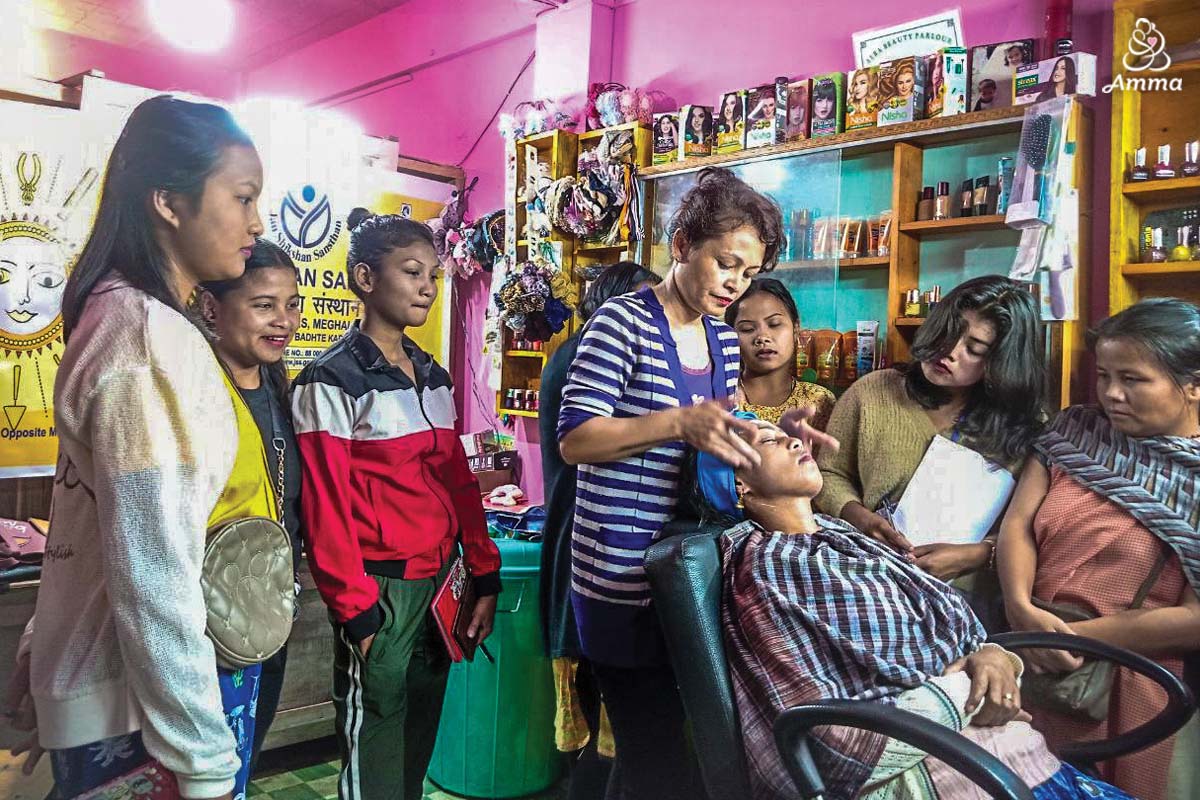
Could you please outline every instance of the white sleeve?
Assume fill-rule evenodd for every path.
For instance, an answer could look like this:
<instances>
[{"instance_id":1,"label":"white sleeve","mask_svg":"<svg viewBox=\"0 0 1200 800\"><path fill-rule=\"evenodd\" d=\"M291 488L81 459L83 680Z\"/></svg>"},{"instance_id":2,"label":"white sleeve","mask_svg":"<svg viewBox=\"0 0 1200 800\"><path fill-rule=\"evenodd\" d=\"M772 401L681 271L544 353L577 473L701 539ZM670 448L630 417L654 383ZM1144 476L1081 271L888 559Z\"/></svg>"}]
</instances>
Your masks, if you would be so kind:
<instances>
[{"instance_id":1,"label":"white sleeve","mask_svg":"<svg viewBox=\"0 0 1200 800\"><path fill-rule=\"evenodd\" d=\"M221 458L220 441L237 440L228 395L219 379L200 381L197 386L173 373L177 370L142 366L110 375L91 393L88 422L95 461L95 496L108 594L127 680L144 714L142 737L148 752L176 775L185 798L217 797L231 791L240 762L223 710L213 647L205 635L206 613L200 581L207 522L232 463Z\"/></svg>"}]
</instances>

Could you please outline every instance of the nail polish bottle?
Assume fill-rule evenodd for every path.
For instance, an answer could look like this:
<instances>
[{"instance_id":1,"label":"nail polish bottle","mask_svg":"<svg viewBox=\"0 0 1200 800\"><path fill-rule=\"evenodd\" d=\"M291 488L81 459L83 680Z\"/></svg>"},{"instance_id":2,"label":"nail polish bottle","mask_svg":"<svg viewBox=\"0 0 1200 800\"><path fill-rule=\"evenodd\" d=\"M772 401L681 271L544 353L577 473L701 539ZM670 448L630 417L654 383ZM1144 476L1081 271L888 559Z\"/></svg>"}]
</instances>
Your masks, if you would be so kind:
<instances>
[{"instance_id":1,"label":"nail polish bottle","mask_svg":"<svg viewBox=\"0 0 1200 800\"><path fill-rule=\"evenodd\" d=\"M1177 174L1175 168L1170 165L1170 144L1158 146L1158 161L1155 167L1154 176L1157 179L1166 179L1175 178Z\"/></svg>"},{"instance_id":2,"label":"nail polish bottle","mask_svg":"<svg viewBox=\"0 0 1200 800\"><path fill-rule=\"evenodd\" d=\"M1200 261L1200 226L1197 226L1197 229L1192 239L1191 252L1191 256L1190 260L1195 261Z\"/></svg>"},{"instance_id":3,"label":"nail polish bottle","mask_svg":"<svg viewBox=\"0 0 1200 800\"><path fill-rule=\"evenodd\" d=\"M933 220L941 220L949 218L950 212L949 182L943 181L938 183Z\"/></svg>"},{"instance_id":4,"label":"nail polish bottle","mask_svg":"<svg viewBox=\"0 0 1200 800\"><path fill-rule=\"evenodd\" d=\"M983 176L975 180L973 199L975 216L983 216L987 215L988 209L988 194L990 182L990 176Z\"/></svg>"},{"instance_id":5,"label":"nail polish bottle","mask_svg":"<svg viewBox=\"0 0 1200 800\"><path fill-rule=\"evenodd\" d=\"M1185 144L1185 159L1181 167L1181 175L1184 177L1193 177L1200 176L1200 140L1194 140Z\"/></svg>"},{"instance_id":6,"label":"nail polish bottle","mask_svg":"<svg viewBox=\"0 0 1200 800\"><path fill-rule=\"evenodd\" d=\"M974 195L973 186L973 180L967 179L963 182L960 193L959 217L970 217L973 213L973 199Z\"/></svg>"},{"instance_id":7,"label":"nail polish bottle","mask_svg":"<svg viewBox=\"0 0 1200 800\"><path fill-rule=\"evenodd\" d=\"M1177 230L1177 244L1171 251L1167 260L1174 262L1179 261L1187 261L1191 260L1191 249L1189 242L1191 230L1189 226L1180 226Z\"/></svg>"},{"instance_id":8,"label":"nail polish bottle","mask_svg":"<svg viewBox=\"0 0 1200 800\"><path fill-rule=\"evenodd\" d=\"M1130 171L1129 178L1130 182L1137 182L1149 180L1151 176L1149 168L1146 165L1146 147L1141 147L1136 150L1134 154L1134 163Z\"/></svg>"},{"instance_id":9,"label":"nail polish bottle","mask_svg":"<svg viewBox=\"0 0 1200 800\"><path fill-rule=\"evenodd\" d=\"M1147 250L1143 260L1144 263L1161 263L1167 261L1168 254L1163 244L1163 230L1161 227L1153 228L1151 247Z\"/></svg>"},{"instance_id":10,"label":"nail polish bottle","mask_svg":"<svg viewBox=\"0 0 1200 800\"><path fill-rule=\"evenodd\" d=\"M930 186L925 186L922 191L917 210L917 221L927 221L934 218L934 212L935 200L934 187Z\"/></svg>"}]
</instances>

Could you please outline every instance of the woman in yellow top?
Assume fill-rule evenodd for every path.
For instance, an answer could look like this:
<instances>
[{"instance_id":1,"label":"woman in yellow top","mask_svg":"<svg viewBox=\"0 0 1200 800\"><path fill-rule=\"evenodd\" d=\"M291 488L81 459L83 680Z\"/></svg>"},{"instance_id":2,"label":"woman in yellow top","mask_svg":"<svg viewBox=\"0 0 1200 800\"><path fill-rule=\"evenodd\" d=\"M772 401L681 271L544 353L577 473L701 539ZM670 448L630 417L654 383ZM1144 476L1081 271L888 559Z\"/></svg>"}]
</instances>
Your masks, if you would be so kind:
<instances>
[{"instance_id":1,"label":"woman in yellow top","mask_svg":"<svg viewBox=\"0 0 1200 800\"><path fill-rule=\"evenodd\" d=\"M796 376L796 354L799 342L800 322L799 313L789 290L776 278L759 278L752 282L749 289L726 310L725 321L738 333L741 359L739 387L742 398L741 407L761 419L778 424L784 413L792 409L812 408L814 412L809 424L823 431L834 406L835 397L829 390L819 385L798 380Z\"/></svg>"}]
</instances>

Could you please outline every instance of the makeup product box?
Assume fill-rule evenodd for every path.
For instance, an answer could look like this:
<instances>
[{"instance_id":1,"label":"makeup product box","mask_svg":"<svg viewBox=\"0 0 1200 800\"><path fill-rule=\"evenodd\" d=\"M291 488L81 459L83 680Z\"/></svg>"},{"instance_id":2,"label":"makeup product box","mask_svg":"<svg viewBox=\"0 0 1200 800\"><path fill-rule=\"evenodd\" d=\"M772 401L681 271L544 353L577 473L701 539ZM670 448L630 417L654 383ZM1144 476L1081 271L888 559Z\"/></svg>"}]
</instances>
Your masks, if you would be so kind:
<instances>
[{"instance_id":1,"label":"makeup product box","mask_svg":"<svg viewBox=\"0 0 1200 800\"><path fill-rule=\"evenodd\" d=\"M1088 53L1071 53L1065 55L1018 67L1013 80L1015 104L1024 105L1060 96L1073 94L1091 96L1096 95L1096 56Z\"/></svg>"},{"instance_id":2,"label":"makeup product box","mask_svg":"<svg viewBox=\"0 0 1200 800\"><path fill-rule=\"evenodd\" d=\"M718 153L734 152L745 148L745 124L747 109L747 93L744 89L723 95L714 115L715 145L714 150Z\"/></svg>"},{"instance_id":3,"label":"makeup product box","mask_svg":"<svg viewBox=\"0 0 1200 800\"><path fill-rule=\"evenodd\" d=\"M875 65L854 70L847 74L845 90L845 130L849 131L876 126L879 107L879 68Z\"/></svg>"},{"instance_id":4,"label":"makeup product box","mask_svg":"<svg viewBox=\"0 0 1200 800\"><path fill-rule=\"evenodd\" d=\"M857 321L856 326L857 339L856 366L857 375L860 377L874 370L877 366L877 349L879 326L879 321Z\"/></svg>"},{"instance_id":5,"label":"makeup product box","mask_svg":"<svg viewBox=\"0 0 1200 800\"><path fill-rule=\"evenodd\" d=\"M787 103L785 141L795 141L807 139L810 135L810 101L811 81L806 79L789 82L787 89Z\"/></svg>"},{"instance_id":6,"label":"makeup product box","mask_svg":"<svg viewBox=\"0 0 1200 800\"><path fill-rule=\"evenodd\" d=\"M926 109L927 63L924 57L909 56L879 64L879 95L878 126L884 126L924 119Z\"/></svg>"},{"instance_id":7,"label":"makeup product box","mask_svg":"<svg viewBox=\"0 0 1200 800\"><path fill-rule=\"evenodd\" d=\"M968 51L960 47L950 47L941 49L927 58L926 118L932 118L954 116L968 111L969 83L970 73Z\"/></svg>"},{"instance_id":8,"label":"makeup product box","mask_svg":"<svg viewBox=\"0 0 1200 800\"><path fill-rule=\"evenodd\" d=\"M844 131L845 74L839 72L816 76L812 79L810 117L810 131L813 138L837 134Z\"/></svg>"},{"instance_id":9,"label":"makeup product box","mask_svg":"<svg viewBox=\"0 0 1200 800\"><path fill-rule=\"evenodd\" d=\"M1016 70L1023 65L1035 63L1034 51L1035 39L1022 39L977 46L970 49L971 89L967 104L970 110L975 111L1012 106L1013 102L1012 84Z\"/></svg>"},{"instance_id":10,"label":"makeup product box","mask_svg":"<svg viewBox=\"0 0 1200 800\"><path fill-rule=\"evenodd\" d=\"M678 112L656 113L653 119L653 164L661 164L671 162L681 157L683 151L679 128L679 122L680 116Z\"/></svg>"},{"instance_id":11,"label":"makeup product box","mask_svg":"<svg viewBox=\"0 0 1200 800\"><path fill-rule=\"evenodd\" d=\"M679 147L679 159L712 155L713 150L713 120L711 107L698 105L688 105L683 107L679 113L680 124L682 128Z\"/></svg>"},{"instance_id":12,"label":"makeup product box","mask_svg":"<svg viewBox=\"0 0 1200 800\"><path fill-rule=\"evenodd\" d=\"M774 83L751 88L747 94L747 118L745 147L748 149L777 143L777 108L776 87Z\"/></svg>"},{"instance_id":13,"label":"makeup product box","mask_svg":"<svg viewBox=\"0 0 1200 800\"><path fill-rule=\"evenodd\" d=\"M786 141L788 103L789 81L787 77L777 77L774 83L775 99L775 110L774 143L778 144Z\"/></svg>"}]
</instances>

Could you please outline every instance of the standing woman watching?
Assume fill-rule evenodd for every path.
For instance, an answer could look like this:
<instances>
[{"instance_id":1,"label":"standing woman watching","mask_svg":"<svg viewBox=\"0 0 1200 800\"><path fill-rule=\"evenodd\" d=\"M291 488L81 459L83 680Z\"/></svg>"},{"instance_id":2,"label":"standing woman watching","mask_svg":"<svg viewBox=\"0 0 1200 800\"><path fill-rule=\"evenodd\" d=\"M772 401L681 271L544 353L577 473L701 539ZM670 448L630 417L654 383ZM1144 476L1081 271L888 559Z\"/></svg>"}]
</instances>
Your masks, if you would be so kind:
<instances>
[{"instance_id":1,"label":"standing woman watching","mask_svg":"<svg viewBox=\"0 0 1200 800\"><path fill-rule=\"evenodd\" d=\"M293 572L298 575L302 546L300 515L300 460L287 397L288 379L283 357L300 324L301 302L295 265L284 250L266 238L257 239L241 278L205 283L199 298L201 315L214 337L213 346L252 414L267 455L272 478L277 480L280 461L283 469L283 522L293 546ZM287 659L287 646L263 663L257 708L252 764L256 762L264 740L277 711Z\"/></svg>"},{"instance_id":2,"label":"standing woman watching","mask_svg":"<svg viewBox=\"0 0 1200 800\"><path fill-rule=\"evenodd\" d=\"M217 667L213 645L205 635L207 613L200 580L206 533L212 526L243 516L275 516L275 500L254 422L201 331L184 309L200 282L238 279L262 226L256 205L263 181L261 163L251 141L225 109L159 95L140 104L132 113L110 156L94 228L65 287L62 309L66 347L54 387L55 419L60 439L48 557L44 563L31 644L31 673L40 742L50 753L58 796L73 797L154 760L174 775L185 798L229 798L245 794L259 665L237 672Z\"/></svg>"},{"instance_id":3,"label":"standing woman watching","mask_svg":"<svg viewBox=\"0 0 1200 800\"><path fill-rule=\"evenodd\" d=\"M642 565L645 551L676 513L679 471L687 444L739 466L758 458L739 433L753 431L729 412L727 398L735 391L738 373L738 338L719 318L744 293L754 275L774 267L782 240L780 208L725 169L704 169L669 225L673 264L663 283L607 302L592 315L567 378L558 425L560 451L566 464L579 465L572 545L573 562L572 599L583 654L591 662L613 730L617 755L607 797L624 800L696 797L684 732L684 714Z\"/></svg>"},{"instance_id":4,"label":"standing woman watching","mask_svg":"<svg viewBox=\"0 0 1200 800\"><path fill-rule=\"evenodd\" d=\"M917 565L943 581L974 574L973 583L960 584L990 631L1002 625L1002 601L993 569L995 533L978 544L930 544L915 548L884 516L901 498L935 436L944 436L1017 473L1043 424L1045 384L1038 309L1031 294L1015 282L1001 276L986 276L966 281L945 296L916 334L909 365L873 372L856 381L837 402L826 431L842 443L839 452L825 448L817 457L825 486L815 500L824 513L842 518L863 532L915 558Z\"/></svg>"},{"instance_id":5,"label":"standing woman watching","mask_svg":"<svg viewBox=\"0 0 1200 800\"><path fill-rule=\"evenodd\" d=\"M353 227L347 258L348 284L362 302L362 320L300 373L293 386L292 406L303 465L302 502L310 565L317 587L330 610L334 637L334 700L342 762L338 791L341 800L419 800L436 738L450 663L430 610L435 591L442 584L460 546L478 598L467 634L479 643L491 633L500 585L498 547L488 538L479 489L456 431L451 380L445 369L406 335L407 328L423 326L437 295L441 267L428 226L396 215L368 216Z\"/></svg>"}]
</instances>

